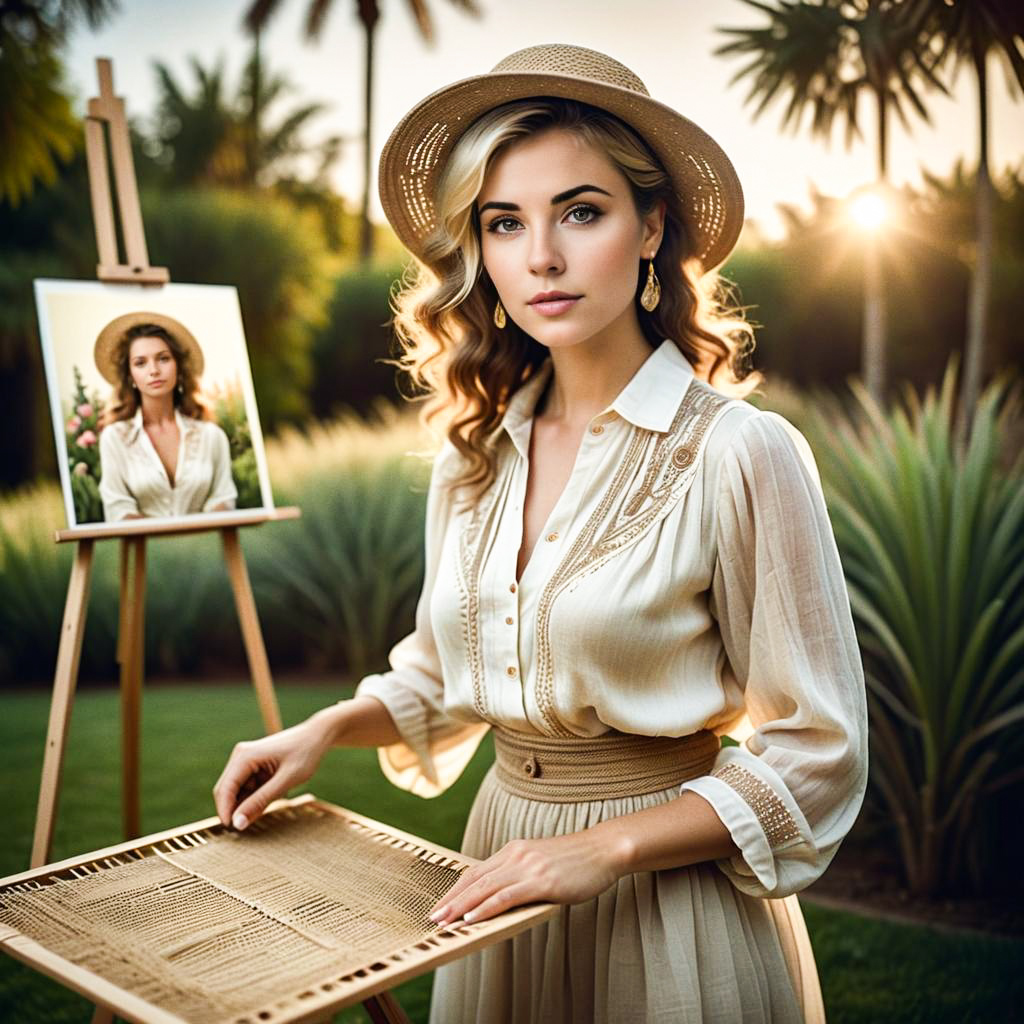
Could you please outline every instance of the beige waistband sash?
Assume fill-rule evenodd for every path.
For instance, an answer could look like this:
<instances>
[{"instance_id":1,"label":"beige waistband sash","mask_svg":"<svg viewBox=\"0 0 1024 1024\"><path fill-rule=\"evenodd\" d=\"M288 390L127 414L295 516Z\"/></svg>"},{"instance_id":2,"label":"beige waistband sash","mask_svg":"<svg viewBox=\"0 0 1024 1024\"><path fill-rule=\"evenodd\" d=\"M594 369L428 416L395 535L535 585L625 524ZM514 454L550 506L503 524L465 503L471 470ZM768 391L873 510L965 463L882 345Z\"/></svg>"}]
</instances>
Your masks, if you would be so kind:
<instances>
[{"instance_id":1,"label":"beige waistband sash","mask_svg":"<svg viewBox=\"0 0 1024 1024\"><path fill-rule=\"evenodd\" d=\"M665 789L710 772L720 748L720 739L707 729L684 737L652 737L612 731L597 737L552 737L523 733L495 726L496 776L500 785L512 794L534 800L563 803L610 799L641 795Z\"/></svg>"}]
</instances>

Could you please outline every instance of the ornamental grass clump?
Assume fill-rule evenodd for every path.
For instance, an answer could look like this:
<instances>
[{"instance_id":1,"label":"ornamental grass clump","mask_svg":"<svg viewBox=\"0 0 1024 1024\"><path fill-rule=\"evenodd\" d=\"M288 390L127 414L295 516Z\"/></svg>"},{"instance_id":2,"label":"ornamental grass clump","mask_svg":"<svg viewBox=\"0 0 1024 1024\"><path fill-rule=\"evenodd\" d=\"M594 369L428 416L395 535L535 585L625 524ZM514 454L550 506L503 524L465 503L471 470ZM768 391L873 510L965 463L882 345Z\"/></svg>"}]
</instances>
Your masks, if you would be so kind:
<instances>
[{"instance_id":1,"label":"ornamental grass clump","mask_svg":"<svg viewBox=\"0 0 1024 1024\"><path fill-rule=\"evenodd\" d=\"M979 403L967 440L955 422L955 371L949 369L938 392L931 389L922 402L909 390L903 406L886 413L860 388L857 408L849 414L834 410L812 414L806 424L820 466L864 658L871 723L871 797L894 822L908 884L915 893L929 894L961 888L966 877L981 889L987 829L998 817L1009 787L1024 780L1024 451L1010 449L1022 416L1021 390L1001 381L990 387Z\"/></svg>"}]
</instances>

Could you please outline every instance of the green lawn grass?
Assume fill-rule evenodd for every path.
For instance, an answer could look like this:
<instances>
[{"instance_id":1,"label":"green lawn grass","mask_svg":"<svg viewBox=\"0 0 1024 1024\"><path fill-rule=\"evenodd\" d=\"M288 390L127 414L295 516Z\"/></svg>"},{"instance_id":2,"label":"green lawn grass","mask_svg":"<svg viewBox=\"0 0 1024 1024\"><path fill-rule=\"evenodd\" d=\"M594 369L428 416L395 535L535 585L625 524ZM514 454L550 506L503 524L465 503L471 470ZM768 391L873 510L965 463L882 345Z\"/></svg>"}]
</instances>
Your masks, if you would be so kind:
<instances>
[{"instance_id":1,"label":"green lawn grass","mask_svg":"<svg viewBox=\"0 0 1024 1024\"><path fill-rule=\"evenodd\" d=\"M1024 943L951 935L861 917L805 904L806 918L816 953L830 1024L875 1024L879 1022L953 1022L1022 1020ZM234 742L260 734L261 726L253 692L241 686L197 685L183 687L151 686L143 700L142 827L146 834L212 815L210 791ZM52 856L55 860L120 842L119 711L116 691L82 691L76 699L66 755L63 790ZM493 755L491 743L485 742L462 778L444 795L429 802L394 789L381 776L374 751L332 751L309 788L320 797L457 849L472 796ZM0 877L19 872L28 865L49 703L48 692L0 695L0 783L6 799L6 832L0 845ZM87 1001L7 957L0 957L0 1021L21 1024L87 1024L92 1014ZM277 688L285 725L346 694L340 689L306 685ZM427 975L399 987L395 992L413 1022L426 1021L431 979ZM337 1015L336 1022L367 1021L365 1013L358 1008Z\"/></svg>"}]
</instances>

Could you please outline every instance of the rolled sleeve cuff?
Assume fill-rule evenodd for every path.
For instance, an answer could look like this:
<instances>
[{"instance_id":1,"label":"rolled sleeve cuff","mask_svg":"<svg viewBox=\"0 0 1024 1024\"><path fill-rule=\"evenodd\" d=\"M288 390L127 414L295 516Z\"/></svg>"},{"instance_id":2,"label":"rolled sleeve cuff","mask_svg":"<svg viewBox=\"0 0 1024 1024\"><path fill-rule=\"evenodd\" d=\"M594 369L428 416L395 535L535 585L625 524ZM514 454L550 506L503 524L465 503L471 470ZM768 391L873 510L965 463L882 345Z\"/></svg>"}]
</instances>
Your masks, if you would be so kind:
<instances>
[{"instance_id":1,"label":"rolled sleeve cuff","mask_svg":"<svg viewBox=\"0 0 1024 1024\"><path fill-rule=\"evenodd\" d=\"M401 742L377 749L381 771L394 786L424 798L436 797L446 790L459 776L489 728L486 722L463 723L445 719L438 719L438 727L432 728L432 712L428 705L409 687L394 684L383 675L373 675L362 680L356 689L355 696L371 696L384 704L402 738Z\"/></svg>"},{"instance_id":2,"label":"rolled sleeve cuff","mask_svg":"<svg viewBox=\"0 0 1024 1024\"><path fill-rule=\"evenodd\" d=\"M781 898L809 884L817 874L806 861L818 861L808 824L782 782L770 767L759 762L755 768L748 763L759 760L749 753L736 754L739 748L726 748L720 756L718 764L711 774L683 783L679 793L690 789L708 802L726 827L740 852L739 856L719 860L715 863L737 888L748 895L763 898ZM792 865L782 863L796 857Z\"/></svg>"}]
</instances>

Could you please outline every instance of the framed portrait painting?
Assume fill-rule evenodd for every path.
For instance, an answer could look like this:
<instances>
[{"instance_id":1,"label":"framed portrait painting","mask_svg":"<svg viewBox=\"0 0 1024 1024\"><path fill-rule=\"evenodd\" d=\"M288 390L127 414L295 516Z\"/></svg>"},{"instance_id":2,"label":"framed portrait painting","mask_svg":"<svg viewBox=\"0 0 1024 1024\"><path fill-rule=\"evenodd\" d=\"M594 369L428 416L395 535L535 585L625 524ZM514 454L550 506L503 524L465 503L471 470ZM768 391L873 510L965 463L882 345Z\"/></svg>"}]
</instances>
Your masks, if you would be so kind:
<instances>
[{"instance_id":1,"label":"framed portrait painting","mask_svg":"<svg viewBox=\"0 0 1024 1024\"><path fill-rule=\"evenodd\" d=\"M164 522L190 516L238 516L240 510L253 509L254 518L274 508L238 298L235 287L179 284L158 287L78 281L36 280L35 291L45 370L57 447L59 471L69 527L123 524L127 520L147 519Z\"/></svg>"}]
</instances>

